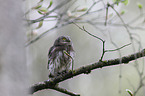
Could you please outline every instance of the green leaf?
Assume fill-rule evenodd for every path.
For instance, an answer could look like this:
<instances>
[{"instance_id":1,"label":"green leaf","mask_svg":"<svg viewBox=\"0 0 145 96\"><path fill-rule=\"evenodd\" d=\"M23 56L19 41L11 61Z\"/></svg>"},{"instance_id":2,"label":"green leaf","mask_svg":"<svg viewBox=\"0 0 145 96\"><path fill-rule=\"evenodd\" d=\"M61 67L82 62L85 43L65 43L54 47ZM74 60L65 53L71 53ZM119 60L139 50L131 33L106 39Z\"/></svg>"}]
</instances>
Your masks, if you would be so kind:
<instances>
[{"instance_id":1,"label":"green leaf","mask_svg":"<svg viewBox=\"0 0 145 96\"><path fill-rule=\"evenodd\" d=\"M127 5L128 4L128 0L124 0L120 1L125 4L123 5Z\"/></svg>"},{"instance_id":2,"label":"green leaf","mask_svg":"<svg viewBox=\"0 0 145 96\"><path fill-rule=\"evenodd\" d=\"M133 94L131 90L127 89L125 90L130 94L128 95L133 96Z\"/></svg>"},{"instance_id":3,"label":"green leaf","mask_svg":"<svg viewBox=\"0 0 145 96\"><path fill-rule=\"evenodd\" d=\"M42 12L47 12L49 10L47 8L43 7L42 6L39 10Z\"/></svg>"},{"instance_id":4,"label":"green leaf","mask_svg":"<svg viewBox=\"0 0 145 96\"><path fill-rule=\"evenodd\" d=\"M52 6L53 2L53 0L51 0L48 7L46 8L50 8Z\"/></svg>"},{"instance_id":5,"label":"green leaf","mask_svg":"<svg viewBox=\"0 0 145 96\"><path fill-rule=\"evenodd\" d=\"M42 5L38 5L32 8L33 9L40 9L38 8L42 7Z\"/></svg>"},{"instance_id":6,"label":"green leaf","mask_svg":"<svg viewBox=\"0 0 145 96\"><path fill-rule=\"evenodd\" d=\"M108 18L109 17L110 19L113 15L113 14L114 13L109 14Z\"/></svg>"},{"instance_id":7,"label":"green leaf","mask_svg":"<svg viewBox=\"0 0 145 96\"><path fill-rule=\"evenodd\" d=\"M40 21L38 27L35 29L38 29L42 27L43 23L43 21Z\"/></svg>"},{"instance_id":8,"label":"green leaf","mask_svg":"<svg viewBox=\"0 0 145 96\"><path fill-rule=\"evenodd\" d=\"M125 5L129 4L128 3L128 0L113 0L113 2L117 4L118 6L120 2L124 4Z\"/></svg>"},{"instance_id":9,"label":"green leaf","mask_svg":"<svg viewBox=\"0 0 145 96\"><path fill-rule=\"evenodd\" d=\"M89 8L84 8L77 10L77 12L82 12L87 10Z\"/></svg>"},{"instance_id":10,"label":"green leaf","mask_svg":"<svg viewBox=\"0 0 145 96\"><path fill-rule=\"evenodd\" d=\"M121 0L113 0L114 3L118 5L119 5L120 1Z\"/></svg>"},{"instance_id":11,"label":"green leaf","mask_svg":"<svg viewBox=\"0 0 145 96\"><path fill-rule=\"evenodd\" d=\"M43 0L38 1L41 2L43 2Z\"/></svg>"},{"instance_id":12,"label":"green leaf","mask_svg":"<svg viewBox=\"0 0 145 96\"><path fill-rule=\"evenodd\" d=\"M120 0L113 0L114 4L116 2L120 2Z\"/></svg>"},{"instance_id":13,"label":"green leaf","mask_svg":"<svg viewBox=\"0 0 145 96\"><path fill-rule=\"evenodd\" d=\"M123 9L120 14L121 15L125 14L125 11Z\"/></svg>"},{"instance_id":14,"label":"green leaf","mask_svg":"<svg viewBox=\"0 0 145 96\"><path fill-rule=\"evenodd\" d=\"M43 14L39 9L37 12L42 15L43 15Z\"/></svg>"},{"instance_id":15,"label":"green leaf","mask_svg":"<svg viewBox=\"0 0 145 96\"><path fill-rule=\"evenodd\" d=\"M138 8L141 9L142 9L142 4L138 3Z\"/></svg>"}]
</instances>

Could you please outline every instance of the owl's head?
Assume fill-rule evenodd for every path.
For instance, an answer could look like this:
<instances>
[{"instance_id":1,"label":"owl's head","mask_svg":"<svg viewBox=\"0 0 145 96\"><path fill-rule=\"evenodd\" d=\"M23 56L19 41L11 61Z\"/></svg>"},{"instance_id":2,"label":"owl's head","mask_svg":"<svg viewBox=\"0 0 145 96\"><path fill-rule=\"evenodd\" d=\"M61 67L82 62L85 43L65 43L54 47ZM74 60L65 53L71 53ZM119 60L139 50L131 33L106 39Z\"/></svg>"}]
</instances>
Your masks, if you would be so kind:
<instances>
[{"instance_id":1,"label":"owl's head","mask_svg":"<svg viewBox=\"0 0 145 96\"><path fill-rule=\"evenodd\" d=\"M61 36L59 37L55 40L54 45L72 45L72 44L71 40L69 36Z\"/></svg>"}]
</instances>

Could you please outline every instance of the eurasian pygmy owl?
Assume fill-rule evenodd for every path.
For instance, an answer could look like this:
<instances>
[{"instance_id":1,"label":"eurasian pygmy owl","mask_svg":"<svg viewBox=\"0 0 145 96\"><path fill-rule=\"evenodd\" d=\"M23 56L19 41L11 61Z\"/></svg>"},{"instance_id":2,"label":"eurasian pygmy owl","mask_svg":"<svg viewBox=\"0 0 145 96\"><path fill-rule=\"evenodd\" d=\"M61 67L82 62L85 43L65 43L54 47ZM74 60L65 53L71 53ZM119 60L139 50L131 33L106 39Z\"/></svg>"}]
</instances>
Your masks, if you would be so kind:
<instances>
[{"instance_id":1,"label":"eurasian pygmy owl","mask_svg":"<svg viewBox=\"0 0 145 96\"><path fill-rule=\"evenodd\" d=\"M55 41L53 46L49 49L48 58L48 67L47 67L49 70L49 78L52 78L57 76L63 73L64 72L69 72L67 71L71 70L72 66L72 62L74 55L73 45L71 40L70 37L66 36L62 36L58 37Z\"/></svg>"}]
</instances>

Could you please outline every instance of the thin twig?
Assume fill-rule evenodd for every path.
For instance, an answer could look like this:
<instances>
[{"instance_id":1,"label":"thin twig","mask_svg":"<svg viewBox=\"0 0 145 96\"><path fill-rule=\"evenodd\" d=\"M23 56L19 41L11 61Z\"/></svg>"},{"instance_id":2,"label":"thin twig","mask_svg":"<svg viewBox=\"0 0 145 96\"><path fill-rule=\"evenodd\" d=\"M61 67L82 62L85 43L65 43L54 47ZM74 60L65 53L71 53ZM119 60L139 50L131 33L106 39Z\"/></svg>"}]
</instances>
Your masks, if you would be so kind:
<instances>
[{"instance_id":1,"label":"thin twig","mask_svg":"<svg viewBox=\"0 0 145 96\"><path fill-rule=\"evenodd\" d=\"M100 61L102 61L103 58L105 54L105 41L101 42L103 43L103 49L101 50L103 50Z\"/></svg>"},{"instance_id":2,"label":"thin twig","mask_svg":"<svg viewBox=\"0 0 145 96\"><path fill-rule=\"evenodd\" d=\"M60 28L72 23L77 21L78 19L79 21L79 17L80 18L89 14L89 15L95 13L92 11L91 13L90 11L94 6L95 5L101 1L101 0L94 2L87 11L83 14L77 17L66 21L62 24L57 26L58 25L56 25L50 29L44 32L37 37L28 42L26 45L27 46L35 42L41 38L45 35L47 35L45 34L55 29ZM35 20L27 20L32 23L30 23L30 24L38 22L43 20L49 16L49 14L53 12L57 9L63 7L63 5L68 3L72 0L64 0L66 1L62 2L63 3L56 6L56 7L47 13L43 16ZM101 9L98 9L96 12L102 11L103 9L107 8L107 6ZM115 3L111 4L113 7L114 4Z\"/></svg>"},{"instance_id":3,"label":"thin twig","mask_svg":"<svg viewBox=\"0 0 145 96\"><path fill-rule=\"evenodd\" d=\"M93 3L89 9L87 10L85 14L88 14L89 12L96 4L100 2L100 0L98 1Z\"/></svg>"},{"instance_id":4,"label":"thin twig","mask_svg":"<svg viewBox=\"0 0 145 96\"><path fill-rule=\"evenodd\" d=\"M82 29L79 25L75 24L77 23L72 22L73 24L77 26L77 27L91 36L98 39L103 42L104 40L99 37L96 36L87 31L84 27L84 25Z\"/></svg>"},{"instance_id":5,"label":"thin twig","mask_svg":"<svg viewBox=\"0 0 145 96\"><path fill-rule=\"evenodd\" d=\"M129 45L131 45L131 43L124 45L121 47L116 49L110 50L105 50L106 52L110 52L119 50Z\"/></svg>"},{"instance_id":6,"label":"thin twig","mask_svg":"<svg viewBox=\"0 0 145 96\"><path fill-rule=\"evenodd\" d=\"M25 46L27 47L29 45L33 43L44 36L45 34L59 27L60 26L55 26L50 29L44 32L37 37L32 40L29 42L27 42Z\"/></svg>"},{"instance_id":7,"label":"thin twig","mask_svg":"<svg viewBox=\"0 0 145 96\"><path fill-rule=\"evenodd\" d=\"M129 30L127 26L119 14L113 7L114 6L110 6L116 13L122 22L124 26L126 29L126 30L128 33L133 47L133 51L135 52L135 46L133 42L133 38L132 35ZM134 93L134 96L136 95L136 94L139 90L139 88L140 90L143 85L143 83L141 73L139 70L138 63L136 59L135 64L134 66L139 76L140 81L139 84L138 88L137 89ZM137 58L136 54L134 54L134 57ZM143 52L143 54L144 54L144 53Z\"/></svg>"},{"instance_id":8,"label":"thin twig","mask_svg":"<svg viewBox=\"0 0 145 96\"><path fill-rule=\"evenodd\" d=\"M126 25L126 24L122 18L121 17L119 13L115 10L113 6L108 3L108 8L110 6L115 12L120 19L127 31L130 37L130 39L131 37L132 39L131 34L127 26Z\"/></svg>"},{"instance_id":9,"label":"thin twig","mask_svg":"<svg viewBox=\"0 0 145 96\"><path fill-rule=\"evenodd\" d=\"M123 66L119 65L119 70L120 68L119 73L119 91L118 91L120 95L121 93L121 87L122 83L121 85L122 81L121 83L122 73L122 67ZM117 44L113 41L111 35L110 31L108 31L109 33L110 40L112 44L116 47L116 50L118 48ZM117 50L119 54L119 56L121 59L121 51L119 50ZM122 60L120 59L120 63L122 63Z\"/></svg>"},{"instance_id":10,"label":"thin twig","mask_svg":"<svg viewBox=\"0 0 145 96\"><path fill-rule=\"evenodd\" d=\"M41 17L37 19L33 20L31 20L31 23L35 23L43 20L48 17L49 14L62 7L66 4L70 2L71 1L73 0L65 0L62 2L50 11Z\"/></svg>"},{"instance_id":11,"label":"thin twig","mask_svg":"<svg viewBox=\"0 0 145 96\"><path fill-rule=\"evenodd\" d=\"M64 23L65 23L57 26L57 25L53 27L52 28L44 32L41 34L39 36L33 39L34 39L27 43L25 46L31 45L30 44L34 43L35 41L37 41L38 39L42 38L45 34L57 28L59 28L72 23L73 22L76 20L81 17L84 16L85 14L88 13L96 3L99 3L97 2L90 7L87 12L76 18L73 19L73 20L70 20ZM45 16L41 17L35 20L31 20L31 22L35 23L35 22L38 22L47 17L46 15L48 15L48 13L45 15ZM60 6L61 4L56 7L54 9L52 9L52 11L49 12L49 14L58 8L59 8L63 6ZM68 3L69 0L66 0L67 2ZM63 4L64 4L64 1ZM71 0L70 0L71 1ZM66 3L66 2L65 2Z\"/></svg>"},{"instance_id":12,"label":"thin twig","mask_svg":"<svg viewBox=\"0 0 145 96\"><path fill-rule=\"evenodd\" d=\"M71 96L80 96L80 95L69 91L63 88L57 87L59 86L55 86L50 89L52 89L60 92Z\"/></svg>"},{"instance_id":13,"label":"thin twig","mask_svg":"<svg viewBox=\"0 0 145 96\"><path fill-rule=\"evenodd\" d=\"M136 90L133 94L135 96L140 89L144 86L143 84L139 84L138 88Z\"/></svg>"},{"instance_id":14,"label":"thin twig","mask_svg":"<svg viewBox=\"0 0 145 96\"><path fill-rule=\"evenodd\" d=\"M74 60L72 56L69 56L71 55L64 50L64 53L72 59L72 72L73 70Z\"/></svg>"},{"instance_id":15,"label":"thin twig","mask_svg":"<svg viewBox=\"0 0 145 96\"><path fill-rule=\"evenodd\" d=\"M106 14L105 23L105 27L107 25L108 15L108 5L107 3Z\"/></svg>"},{"instance_id":16,"label":"thin twig","mask_svg":"<svg viewBox=\"0 0 145 96\"><path fill-rule=\"evenodd\" d=\"M101 62L105 53L105 41L99 37L92 34L85 29L83 25L83 28L80 27L80 26L73 22L73 24L74 24L80 29L88 34L93 37L96 38L102 42L103 46L103 47L101 58L100 60Z\"/></svg>"},{"instance_id":17,"label":"thin twig","mask_svg":"<svg viewBox=\"0 0 145 96\"><path fill-rule=\"evenodd\" d=\"M92 19L90 20L81 20L74 22L77 23L93 23L91 25L95 26L93 25L98 24L96 25L100 24L98 25L104 25L105 22L97 22L99 21L93 22L95 20ZM144 27L134 26L132 26L128 24L126 24L127 27L133 30L135 29L138 30L143 30L144 32L145 28ZM108 22L106 23L110 26L120 27L124 26L124 24L116 23Z\"/></svg>"}]
</instances>

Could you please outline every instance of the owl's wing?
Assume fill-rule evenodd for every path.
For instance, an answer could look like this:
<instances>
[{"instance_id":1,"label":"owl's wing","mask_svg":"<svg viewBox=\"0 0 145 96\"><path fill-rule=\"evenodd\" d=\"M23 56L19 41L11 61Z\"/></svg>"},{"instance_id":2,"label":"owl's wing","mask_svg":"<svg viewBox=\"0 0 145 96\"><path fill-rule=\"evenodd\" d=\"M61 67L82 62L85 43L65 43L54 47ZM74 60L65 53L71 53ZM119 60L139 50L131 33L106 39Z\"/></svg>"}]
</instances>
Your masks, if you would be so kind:
<instances>
[{"instance_id":1,"label":"owl's wing","mask_svg":"<svg viewBox=\"0 0 145 96\"><path fill-rule=\"evenodd\" d=\"M48 62L47 69L49 69L49 67L51 60L52 59L48 58Z\"/></svg>"},{"instance_id":2,"label":"owl's wing","mask_svg":"<svg viewBox=\"0 0 145 96\"><path fill-rule=\"evenodd\" d=\"M52 52L54 48L54 46L53 46L49 49L48 56L48 63L47 67L49 70L49 65L52 58Z\"/></svg>"},{"instance_id":3,"label":"owl's wing","mask_svg":"<svg viewBox=\"0 0 145 96\"><path fill-rule=\"evenodd\" d=\"M48 64L47 68L49 68L50 63L52 62L57 55L59 53L57 52L65 49L65 46L52 46L49 51L48 56Z\"/></svg>"}]
</instances>

